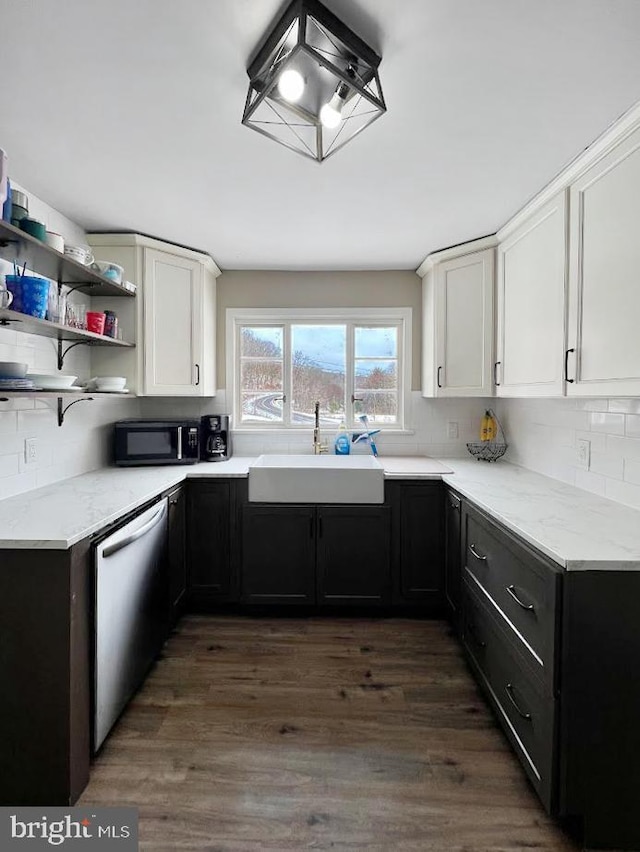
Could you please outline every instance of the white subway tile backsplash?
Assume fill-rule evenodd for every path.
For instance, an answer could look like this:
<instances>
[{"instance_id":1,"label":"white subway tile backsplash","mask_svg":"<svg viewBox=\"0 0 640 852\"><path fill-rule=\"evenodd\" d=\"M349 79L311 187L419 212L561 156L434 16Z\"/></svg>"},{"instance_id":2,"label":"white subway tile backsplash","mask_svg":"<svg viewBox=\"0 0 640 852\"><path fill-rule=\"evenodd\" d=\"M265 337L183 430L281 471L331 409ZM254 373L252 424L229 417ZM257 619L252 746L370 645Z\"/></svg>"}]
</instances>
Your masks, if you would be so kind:
<instances>
[{"instance_id":1,"label":"white subway tile backsplash","mask_svg":"<svg viewBox=\"0 0 640 852\"><path fill-rule=\"evenodd\" d=\"M616 479L623 479L624 465L623 458L611 456L606 453L595 451L592 446L591 450L590 467L591 472Z\"/></svg>"},{"instance_id":2,"label":"white subway tile backsplash","mask_svg":"<svg viewBox=\"0 0 640 852\"><path fill-rule=\"evenodd\" d=\"M607 437L607 452L613 456L620 457L627 459L640 460L640 439L612 435Z\"/></svg>"},{"instance_id":3,"label":"white subway tile backsplash","mask_svg":"<svg viewBox=\"0 0 640 852\"><path fill-rule=\"evenodd\" d=\"M0 411L0 433L9 433L16 432L17 428L17 413L12 410L8 411Z\"/></svg>"},{"instance_id":4,"label":"white subway tile backsplash","mask_svg":"<svg viewBox=\"0 0 640 852\"><path fill-rule=\"evenodd\" d=\"M609 400L598 398L596 399L582 399L576 400L576 406L580 409L591 412L609 412ZM562 400L558 401L562 403Z\"/></svg>"},{"instance_id":5,"label":"white subway tile backsplash","mask_svg":"<svg viewBox=\"0 0 640 852\"><path fill-rule=\"evenodd\" d=\"M609 411L614 412L630 414L640 414L640 399L632 398L624 398L620 399L609 399Z\"/></svg>"},{"instance_id":6,"label":"white subway tile backsplash","mask_svg":"<svg viewBox=\"0 0 640 852\"><path fill-rule=\"evenodd\" d=\"M636 485L640 485L640 461L624 460L624 480Z\"/></svg>"},{"instance_id":7,"label":"white subway tile backsplash","mask_svg":"<svg viewBox=\"0 0 640 852\"><path fill-rule=\"evenodd\" d=\"M0 480L5 477L14 476L18 474L20 469L19 462L19 455L17 453L9 455L0 455Z\"/></svg>"},{"instance_id":8,"label":"white subway tile backsplash","mask_svg":"<svg viewBox=\"0 0 640 852\"><path fill-rule=\"evenodd\" d=\"M607 479L605 496L609 498L633 507L640 509L640 485L633 484L628 482Z\"/></svg>"},{"instance_id":9,"label":"white subway tile backsplash","mask_svg":"<svg viewBox=\"0 0 640 852\"><path fill-rule=\"evenodd\" d=\"M625 415L620 413L612 413L590 412L590 427L591 431L615 435L624 435L625 427Z\"/></svg>"},{"instance_id":10,"label":"white subway tile backsplash","mask_svg":"<svg viewBox=\"0 0 640 852\"><path fill-rule=\"evenodd\" d=\"M505 425L509 446L507 460L587 490L635 507L640 505L639 492L635 489L640 489L640 399L554 399L536 400L503 399L496 402L498 414ZM576 443L580 439L589 441L591 450L590 469L585 471L578 465Z\"/></svg>"},{"instance_id":11,"label":"white subway tile backsplash","mask_svg":"<svg viewBox=\"0 0 640 852\"><path fill-rule=\"evenodd\" d=\"M626 420L625 433L627 436L640 438L640 414L630 414L632 413L626 415Z\"/></svg>"},{"instance_id":12,"label":"white subway tile backsplash","mask_svg":"<svg viewBox=\"0 0 640 852\"><path fill-rule=\"evenodd\" d=\"M586 471L579 469L575 471L575 478L573 484L578 487L605 497L606 481L606 477L590 471Z\"/></svg>"}]
</instances>

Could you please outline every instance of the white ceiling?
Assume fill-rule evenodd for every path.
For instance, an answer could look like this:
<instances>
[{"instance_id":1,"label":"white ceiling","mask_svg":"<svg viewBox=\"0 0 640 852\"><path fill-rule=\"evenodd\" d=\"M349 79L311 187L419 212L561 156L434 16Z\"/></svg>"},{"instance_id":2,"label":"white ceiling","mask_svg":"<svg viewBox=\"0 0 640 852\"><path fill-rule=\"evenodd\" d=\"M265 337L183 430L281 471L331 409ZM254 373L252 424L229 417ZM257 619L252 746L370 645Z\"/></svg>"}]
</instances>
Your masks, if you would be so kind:
<instances>
[{"instance_id":1,"label":"white ceiling","mask_svg":"<svg viewBox=\"0 0 640 852\"><path fill-rule=\"evenodd\" d=\"M240 125L248 80L245 69L249 56L283 4L278 0L40 0L0 0L2 69L0 73L0 144L10 155L10 173L19 182L88 229L132 229L208 251L223 269L414 269L430 251L493 232L640 96L640 1L629 0L325 0L327 5L382 55L380 75L389 112L322 166L306 159Z\"/></svg>"}]
</instances>

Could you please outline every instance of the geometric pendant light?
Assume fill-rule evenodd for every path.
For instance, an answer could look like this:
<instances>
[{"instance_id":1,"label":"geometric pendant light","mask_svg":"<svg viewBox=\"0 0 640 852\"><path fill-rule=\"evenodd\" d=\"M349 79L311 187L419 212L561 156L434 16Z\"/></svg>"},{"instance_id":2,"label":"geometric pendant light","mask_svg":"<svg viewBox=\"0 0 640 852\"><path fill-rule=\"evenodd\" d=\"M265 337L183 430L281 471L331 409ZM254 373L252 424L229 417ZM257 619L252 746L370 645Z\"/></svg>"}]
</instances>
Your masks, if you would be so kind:
<instances>
[{"instance_id":1,"label":"geometric pendant light","mask_svg":"<svg viewBox=\"0 0 640 852\"><path fill-rule=\"evenodd\" d=\"M320 162L332 155L384 113L386 109L377 69L382 58L318 0L293 0L262 40L247 69L250 81L242 123L294 151Z\"/></svg>"}]
</instances>

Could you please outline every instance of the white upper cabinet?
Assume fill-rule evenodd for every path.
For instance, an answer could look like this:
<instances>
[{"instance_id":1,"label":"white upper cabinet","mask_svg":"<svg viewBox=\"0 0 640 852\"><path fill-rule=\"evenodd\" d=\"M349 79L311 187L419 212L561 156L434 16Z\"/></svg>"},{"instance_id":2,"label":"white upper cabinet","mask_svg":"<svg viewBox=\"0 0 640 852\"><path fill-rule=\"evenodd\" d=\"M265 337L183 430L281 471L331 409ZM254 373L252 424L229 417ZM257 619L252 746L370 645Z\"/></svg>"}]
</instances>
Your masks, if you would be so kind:
<instances>
[{"instance_id":1,"label":"white upper cabinet","mask_svg":"<svg viewBox=\"0 0 640 852\"><path fill-rule=\"evenodd\" d=\"M423 276L423 395L429 397L452 396L488 396L492 394L494 251L495 239L476 241L429 257L418 271Z\"/></svg>"},{"instance_id":2,"label":"white upper cabinet","mask_svg":"<svg viewBox=\"0 0 640 852\"><path fill-rule=\"evenodd\" d=\"M567 360L567 395L640 395L640 129L637 129L573 182L570 192L570 244L569 309Z\"/></svg>"},{"instance_id":3,"label":"white upper cabinet","mask_svg":"<svg viewBox=\"0 0 640 852\"><path fill-rule=\"evenodd\" d=\"M144 394L151 396L211 396L215 394L215 336L213 332L215 317L215 279L208 275L203 262L177 254L144 248L144 287L143 291L144 311L143 335L144 345Z\"/></svg>"},{"instance_id":4,"label":"white upper cabinet","mask_svg":"<svg viewBox=\"0 0 640 852\"><path fill-rule=\"evenodd\" d=\"M565 320L567 249L567 214L566 191L562 191L504 237L499 233L497 272L497 321L495 378L497 395L518 397L561 396L564 390L563 363L565 348Z\"/></svg>"},{"instance_id":5,"label":"white upper cabinet","mask_svg":"<svg viewBox=\"0 0 640 852\"><path fill-rule=\"evenodd\" d=\"M92 372L97 375L122 375L127 377L129 387L141 396L192 397L212 397L216 392L216 278L220 272L209 256L136 234L97 234L88 236L96 257L120 263L125 269L125 277L138 283L137 299L125 300L128 304L118 311L119 322L129 339L136 340L136 350L127 350L125 357L116 360L111 353L101 353L96 349L92 361Z\"/></svg>"}]
</instances>

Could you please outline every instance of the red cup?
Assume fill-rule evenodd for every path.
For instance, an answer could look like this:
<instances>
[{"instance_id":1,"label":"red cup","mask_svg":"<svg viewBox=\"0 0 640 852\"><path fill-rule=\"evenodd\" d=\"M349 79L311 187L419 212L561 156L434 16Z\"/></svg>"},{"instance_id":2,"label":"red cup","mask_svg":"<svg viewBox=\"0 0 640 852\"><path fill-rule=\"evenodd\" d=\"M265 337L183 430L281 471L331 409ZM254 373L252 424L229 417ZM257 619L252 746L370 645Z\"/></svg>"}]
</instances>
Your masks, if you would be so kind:
<instances>
[{"instance_id":1,"label":"red cup","mask_svg":"<svg viewBox=\"0 0 640 852\"><path fill-rule=\"evenodd\" d=\"M105 322L105 312L86 311L86 318L87 330L99 334L104 334Z\"/></svg>"}]
</instances>

